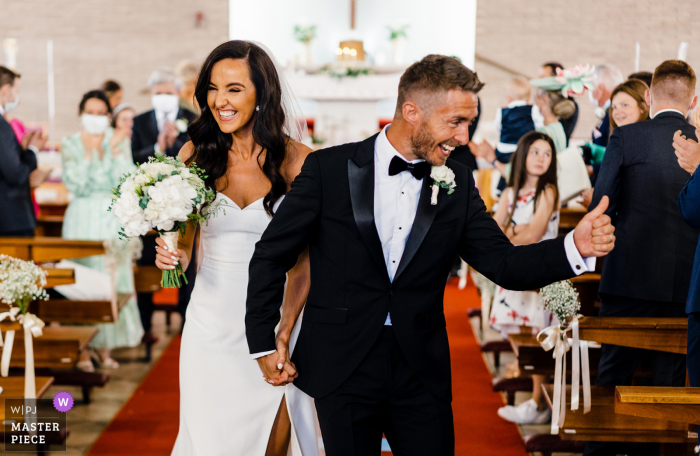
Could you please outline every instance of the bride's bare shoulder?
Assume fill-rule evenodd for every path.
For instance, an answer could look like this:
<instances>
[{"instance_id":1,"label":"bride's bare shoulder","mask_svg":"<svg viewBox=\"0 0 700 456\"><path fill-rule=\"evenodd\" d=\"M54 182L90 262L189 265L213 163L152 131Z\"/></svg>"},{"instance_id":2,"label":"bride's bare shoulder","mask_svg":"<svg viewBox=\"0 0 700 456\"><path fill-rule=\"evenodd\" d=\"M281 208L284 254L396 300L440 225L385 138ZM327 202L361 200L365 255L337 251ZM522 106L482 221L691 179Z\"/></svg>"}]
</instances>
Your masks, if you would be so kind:
<instances>
[{"instance_id":1,"label":"bride's bare shoulder","mask_svg":"<svg viewBox=\"0 0 700 456\"><path fill-rule=\"evenodd\" d=\"M287 157L284 164L285 170L285 177L288 183L291 183L301 171L301 169L308 155L314 151L307 146L295 140L290 140L287 146Z\"/></svg>"},{"instance_id":2,"label":"bride's bare shoulder","mask_svg":"<svg viewBox=\"0 0 700 456\"><path fill-rule=\"evenodd\" d=\"M194 153L194 147L192 142L190 141L189 141L183 145L178 154L178 156L183 163L187 161Z\"/></svg>"}]
</instances>

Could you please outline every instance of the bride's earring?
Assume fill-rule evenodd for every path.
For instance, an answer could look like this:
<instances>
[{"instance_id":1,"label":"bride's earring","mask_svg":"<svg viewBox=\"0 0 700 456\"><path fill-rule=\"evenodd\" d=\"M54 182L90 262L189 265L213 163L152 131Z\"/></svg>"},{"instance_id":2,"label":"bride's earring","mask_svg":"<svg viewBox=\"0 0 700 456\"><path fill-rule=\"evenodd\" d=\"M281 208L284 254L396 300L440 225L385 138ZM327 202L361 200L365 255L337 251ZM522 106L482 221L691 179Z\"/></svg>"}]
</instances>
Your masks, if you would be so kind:
<instances>
[{"instance_id":1,"label":"bride's earring","mask_svg":"<svg viewBox=\"0 0 700 456\"><path fill-rule=\"evenodd\" d=\"M260 105L256 106L256 111L259 111L259 106Z\"/></svg>"}]
</instances>

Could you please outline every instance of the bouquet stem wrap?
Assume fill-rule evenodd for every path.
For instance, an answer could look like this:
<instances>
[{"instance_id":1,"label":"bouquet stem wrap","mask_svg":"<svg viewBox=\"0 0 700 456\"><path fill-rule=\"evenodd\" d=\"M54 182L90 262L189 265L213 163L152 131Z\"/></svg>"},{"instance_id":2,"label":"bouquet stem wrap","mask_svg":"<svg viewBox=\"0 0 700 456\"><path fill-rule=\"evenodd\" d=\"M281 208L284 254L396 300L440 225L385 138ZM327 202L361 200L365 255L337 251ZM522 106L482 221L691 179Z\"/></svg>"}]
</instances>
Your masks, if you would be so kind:
<instances>
[{"instance_id":1,"label":"bouquet stem wrap","mask_svg":"<svg viewBox=\"0 0 700 456\"><path fill-rule=\"evenodd\" d=\"M571 407L572 411L579 409L579 375L582 379L584 403L584 414L590 412L591 406L590 373L588 351L588 342L579 340L579 316L574 315L568 327L564 329L557 325L550 326L541 331L537 336L537 340L545 351L553 350L553 357L555 361L555 372L552 411L551 434L556 435L564 424L566 409L566 354L573 345L572 360L572 394ZM573 341L570 346L567 334L568 330L572 332ZM542 341L541 336L546 336ZM579 350L580 352L580 364L579 361Z\"/></svg>"},{"instance_id":2,"label":"bouquet stem wrap","mask_svg":"<svg viewBox=\"0 0 700 456\"><path fill-rule=\"evenodd\" d=\"M182 285L181 278L183 279L185 284L189 284L180 263L178 263L173 270L163 270L161 284L162 288L180 288ZM177 250L178 245L179 231L171 231L171 232L160 233L160 238L164 240L170 251Z\"/></svg>"},{"instance_id":3,"label":"bouquet stem wrap","mask_svg":"<svg viewBox=\"0 0 700 456\"><path fill-rule=\"evenodd\" d=\"M23 327L24 332L25 354L25 386L24 399L36 399L36 390L33 347L33 337L38 337L43 334L42 329L45 325L43 321L31 313L19 314L20 310L18 307L13 307L7 312L0 313L0 321L7 318L13 321L18 321ZM0 346L2 346L2 355L0 359L0 376L7 377L9 373L9 366L15 335L15 330L8 330L6 334L4 344L0 336Z\"/></svg>"}]
</instances>

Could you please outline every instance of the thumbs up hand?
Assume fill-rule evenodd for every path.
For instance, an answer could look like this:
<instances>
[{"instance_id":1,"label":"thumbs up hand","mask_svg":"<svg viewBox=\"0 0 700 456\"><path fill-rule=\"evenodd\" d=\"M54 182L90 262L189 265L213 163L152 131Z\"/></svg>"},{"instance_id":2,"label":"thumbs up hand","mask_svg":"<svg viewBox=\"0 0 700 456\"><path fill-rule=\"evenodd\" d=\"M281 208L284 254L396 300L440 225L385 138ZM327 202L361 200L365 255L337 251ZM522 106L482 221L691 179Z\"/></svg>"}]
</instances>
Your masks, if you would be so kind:
<instances>
[{"instance_id":1,"label":"thumbs up hand","mask_svg":"<svg viewBox=\"0 0 700 456\"><path fill-rule=\"evenodd\" d=\"M607 196L603 196L598 206L586 215L579 223L576 227L574 233L574 242L579 252L583 258L590 257L601 257L607 255L614 247L615 238L614 234L615 228L611 223L610 217L604 214L609 204L609 200Z\"/></svg>"}]
</instances>

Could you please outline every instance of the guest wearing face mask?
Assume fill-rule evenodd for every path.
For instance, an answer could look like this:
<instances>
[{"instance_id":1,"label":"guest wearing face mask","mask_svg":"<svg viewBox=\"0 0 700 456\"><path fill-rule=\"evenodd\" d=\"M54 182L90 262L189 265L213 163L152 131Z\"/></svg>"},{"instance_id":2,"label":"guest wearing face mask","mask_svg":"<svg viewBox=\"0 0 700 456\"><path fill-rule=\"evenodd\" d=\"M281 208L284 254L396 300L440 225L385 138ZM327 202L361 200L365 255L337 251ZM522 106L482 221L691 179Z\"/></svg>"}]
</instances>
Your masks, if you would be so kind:
<instances>
[{"instance_id":1,"label":"guest wearing face mask","mask_svg":"<svg viewBox=\"0 0 700 456\"><path fill-rule=\"evenodd\" d=\"M152 103L154 109L134 117L132 140L132 148L134 159L137 164L148 161L148 157L152 156L157 152L170 156L176 156L181 148L189 139L186 129L189 124L196 116L190 111L179 107L179 91L182 84L173 70L167 67L161 67L153 72L148 81Z\"/></svg>"},{"instance_id":2,"label":"guest wearing face mask","mask_svg":"<svg viewBox=\"0 0 700 456\"><path fill-rule=\"evenodd\" d=\"M3 215L0 219L0 236L10 237L21 236L33 237L36 224L36 219L31 197L30 186L30 175L37 167L37 159L36 154L45 146L47 138L41 131L31 131L24 134L20 145L12 127L5 118L5 114L11 112L17 105L19 101L19 81L20 75L5 67L0 66L0 211Z\"/></svg>"},{"instance_id":3,"label":"guest wearing face mask","mask_svg":"<svg viewBox=\"0 0 700 456\"><path fill-rule=\"evenodd\" d=\"M124 135L118 136L110 126L111 107L104 92L96 90L85 93L79 105L81 131L63 139L61 151L63 162L63 182L74 197L67 209L64 219L62 236L67 239L92 240L118 239L120 224L108 209L112 200L111 189L118 186L120 177L135 170L128 139ZM118 322L98 325L100 330L91 344L100 354L103 368L116 368L119 364L110 357L111 349L124 346L133 347L139 344L143 335L143 331L135 299L130 299L120 312ZM127 255L119 265L116 288L118 293L133 294L134 290L132 260ZM102 272L106 271L106 256L93 256L73 260L83 265ZM88 352L84 351L78 366L81 370L94 371Z\"/></svg>"}]
</instances>

